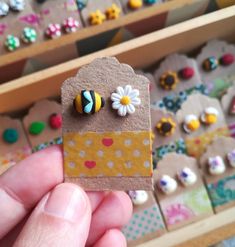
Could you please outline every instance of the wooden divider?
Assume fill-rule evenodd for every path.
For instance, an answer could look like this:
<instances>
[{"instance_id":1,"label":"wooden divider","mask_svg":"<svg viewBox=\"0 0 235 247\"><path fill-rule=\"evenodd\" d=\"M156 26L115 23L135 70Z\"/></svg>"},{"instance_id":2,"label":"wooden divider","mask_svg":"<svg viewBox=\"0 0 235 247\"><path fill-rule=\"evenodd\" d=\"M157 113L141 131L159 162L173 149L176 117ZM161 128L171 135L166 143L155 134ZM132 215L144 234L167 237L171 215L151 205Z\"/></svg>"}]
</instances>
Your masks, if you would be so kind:
<instances>
[{"instance_id":1,"label":"wooden divider","mask_svg":"<svg viewBox=\"0 0 235 247\"><path fill-rule=\"evenodd\" d=\"M62 82L69 77L74 76L80 67L90 62L97 57L110 56L115 56L121 61L129 64L135 67L146 67L156 62L156 61L173 52L187 52L203 44L208 40L215 38L219 38L231 41L235 41L235 5L207 15L195 18L190 20L141 37L118 45L62 64L12 81L11 82L0 85L0 113L15 111L27 107L34 102L43 98L52 97L60 95L60 87Z\"/></svg>"},{"instance_id":2,"label":"wooden divider","mask_svg":"<svg viewBox=\"0 0 235 247\"><path fill-rule=\"evenodd\" d=\"M185 5L189 5L203 0L173 0L175 1L170 1L157 5L152 6L139 11L134 12L115 20L105 22L101 25L86 27L80 30L75 33L64 35L58 39L50 40L45 41L22 49L20 49L14 52L1 55L0 60L0 67L5 66L9 64L41 54L67 45L72 44L77 41L82 40L86 38L94 36L98 34L124 26L146 19L153 17L151 16L156 16L160 14L177 8L184 7Z\"/></svg>"}]
</instances>

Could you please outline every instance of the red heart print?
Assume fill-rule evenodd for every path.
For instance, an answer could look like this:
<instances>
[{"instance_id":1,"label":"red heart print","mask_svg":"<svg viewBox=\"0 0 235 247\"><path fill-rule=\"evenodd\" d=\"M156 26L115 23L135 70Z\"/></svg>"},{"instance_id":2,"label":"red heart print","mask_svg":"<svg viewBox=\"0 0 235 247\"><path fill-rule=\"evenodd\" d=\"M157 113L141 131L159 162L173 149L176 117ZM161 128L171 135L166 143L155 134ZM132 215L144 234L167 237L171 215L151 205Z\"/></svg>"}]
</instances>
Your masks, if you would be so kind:
<instances>
[{"instance_id":1,"label":"red heart print","mask_svg":"<svg viewBox=\"0 0 235 247\"><path fill-rule=\"evenodd\" d=\"M102 141L103 145L107 147L112 146L113 142L113 139L109 138L103 138Z\"/></svg>"},{"instance_id":2,"label":"red heart print","mask_svg":"<svg viewBox=\"0 0 235 247\"><path fill-rule=\"evenodd\" d=\"M96 166L96 162L94 161L85 161L84 165L88 168L91 169L95 167Z\"/></svg>"}]
</instances>

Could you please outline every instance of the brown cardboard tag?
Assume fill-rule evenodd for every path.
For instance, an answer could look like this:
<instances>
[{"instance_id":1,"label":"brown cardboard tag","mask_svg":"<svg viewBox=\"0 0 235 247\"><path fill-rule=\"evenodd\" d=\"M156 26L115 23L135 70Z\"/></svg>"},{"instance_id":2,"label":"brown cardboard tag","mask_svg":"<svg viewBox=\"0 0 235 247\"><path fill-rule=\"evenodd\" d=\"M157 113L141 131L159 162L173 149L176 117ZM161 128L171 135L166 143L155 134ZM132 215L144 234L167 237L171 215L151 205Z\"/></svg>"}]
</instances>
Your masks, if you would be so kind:
<instances>
[{"instance_id":1,"label":"brown cardboard tag","mask_svg":"<svg viewBox=\"0 0 235 247\"><path fill-rule=\"evenodd\" d=\"M136 190L140 189L145 190L152 190L151 176L152 172L151 139L150 107L149 100L149 82L145 77L135 74L132 68L125 64L121 64L114 58L102 58L95 60L90 64L80 69L76 77L66 80L62 87L63 136L64 148L64 152L65 180L79 184L88 190ZM129 97L124 108L128 105L133 104L140 99L142 103L134 106L135 112L131 115L123 109L124 103L120 100L127 95ZM124 117L118 114L121 106L122 112L127 113ZM118 109L113 109L112 106L116 101L119 106ZM115 100L111 100L111 95L116 92ZM104 105L99 102L105 101ZM95 105L99 105L99 107L94 108ZM126 92L127 84L129 89ZM121 95L116 95L118 91Z\"/></svg>"}]
</instances>

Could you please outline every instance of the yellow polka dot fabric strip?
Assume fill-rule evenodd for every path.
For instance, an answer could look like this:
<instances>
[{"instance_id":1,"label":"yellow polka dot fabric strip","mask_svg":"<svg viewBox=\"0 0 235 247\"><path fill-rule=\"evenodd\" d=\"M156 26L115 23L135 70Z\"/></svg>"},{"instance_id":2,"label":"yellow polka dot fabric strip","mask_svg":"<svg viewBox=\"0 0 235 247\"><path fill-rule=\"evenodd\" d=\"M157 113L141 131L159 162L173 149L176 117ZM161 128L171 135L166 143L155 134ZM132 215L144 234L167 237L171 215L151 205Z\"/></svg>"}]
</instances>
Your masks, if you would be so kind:
<instances>
[{"instance_id":1,"label":"yellow polka dot fabric strip","mask_svg":"<svg viewBox=\"0 0 235 247\"><path fill-rule=\"evenodd\" d=\"M200 156L204 153L207 146L208 145L217 137L225 136L225 137L230 135L229 133L229 129L226 127L222 128L220 128L215 131L207 133L204 134L198 137L192 138L186 138L186 140L185 141L188 155L189 155L196 158L200 158Z\"/></svg>"},{"instance_id":2,"label":"yellow polka dot fabric strip","mask_svg":"<svg viewBox=\"0 0 235 247\"><path fill-rule=\"evenodd\" d=\"M97 133L93 132L81 133L64 133L63 139L64 143L64 155L65 175L71 177L96 177L109 176L113 177L118 176L152 176L151 136L151 132L145 131L140 131L138 132L113 132Z\"/></svg>"}]
</instances>

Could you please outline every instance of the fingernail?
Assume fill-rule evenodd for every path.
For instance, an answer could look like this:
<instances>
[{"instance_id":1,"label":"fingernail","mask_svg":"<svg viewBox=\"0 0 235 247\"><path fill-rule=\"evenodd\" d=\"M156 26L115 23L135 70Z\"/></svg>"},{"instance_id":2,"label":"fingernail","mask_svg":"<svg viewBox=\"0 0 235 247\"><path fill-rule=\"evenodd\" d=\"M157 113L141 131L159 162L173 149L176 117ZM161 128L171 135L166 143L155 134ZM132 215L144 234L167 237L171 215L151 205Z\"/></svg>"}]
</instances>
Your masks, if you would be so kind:
<instances>
[{"instance_id":1,"label":"fingernail","mask_svg":"<svg viewBox=\"0 0 235 247\"><path fill-rule=\"evenodd\" d=\"M75 222L83 217L86 211L87 205L87 201L85 197L83 192L79 188L74 185L70 184L63 184L59 185L53 190L49 196L45 205L44 210L46 213L66 220Z\"/></svg>"}]
</instances>

